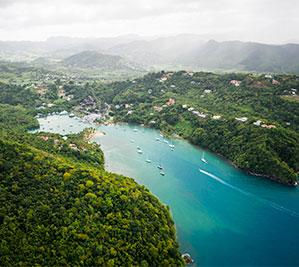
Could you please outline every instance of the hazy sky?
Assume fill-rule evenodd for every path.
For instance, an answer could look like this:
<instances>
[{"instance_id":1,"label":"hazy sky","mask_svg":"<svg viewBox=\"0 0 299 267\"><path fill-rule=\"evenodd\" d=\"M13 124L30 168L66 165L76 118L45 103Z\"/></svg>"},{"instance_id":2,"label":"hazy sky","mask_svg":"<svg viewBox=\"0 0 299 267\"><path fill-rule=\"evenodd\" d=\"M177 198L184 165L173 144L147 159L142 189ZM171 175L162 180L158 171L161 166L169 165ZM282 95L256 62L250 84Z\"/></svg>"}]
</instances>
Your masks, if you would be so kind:
<instances>
[{"instance_id":1,"label":"hazy sky","mask_svg":"<svg viewBox=\"0 0 299 267\"><path fill-rule=\"evenodd\" d=\"M277 43L293 40L299 40L299 0L0 0L0 40L43 40L50 36L63 36L90 37L113 36L132 33L142 35L172 35L182 33L208 34L219 40L224 39L235 39Z\"/></svg>"}]
</instances>

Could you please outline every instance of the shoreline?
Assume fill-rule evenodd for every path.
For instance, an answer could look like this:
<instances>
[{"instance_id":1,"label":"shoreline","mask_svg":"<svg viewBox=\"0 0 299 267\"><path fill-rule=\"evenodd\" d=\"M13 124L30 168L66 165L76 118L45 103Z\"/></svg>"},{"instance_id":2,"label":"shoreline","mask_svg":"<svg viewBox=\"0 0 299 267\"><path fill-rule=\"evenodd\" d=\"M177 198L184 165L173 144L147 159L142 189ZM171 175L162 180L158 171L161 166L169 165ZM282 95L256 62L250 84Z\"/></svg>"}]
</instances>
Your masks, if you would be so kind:
<instances>
[{"instance_id":1,"label":"shoreline","mask_svg":"<svg viewBox=\"0 0 299 267\"><path fill-rule=\"evenodd\" d=\"M166 132L162 131L164 130L159 128L154 128L149 125L142 124L136 123L131 123L124 121L104 121L102 122L93 122L94 125L101 126L111 126L124 124L129 125L137 125L137 126L156 130L158 131L166 137L169 138L177 139L186 141L194 146L207 151L216 155L231 165L235 168L247 174L248 174L252 175L256 177L260 177L277 183L285 186L294 187L296 188L298 185L298 180L292 183L282 181L280 178L263 174L256 173L253 171L241 168L234 163L234 162L222 155L205 147L202 147L197 144L192 143L189 139L183 137L177 134L170 134ZM105 136L107 134L104 132L93 128L93 132L88 136L86 137L89 142L93 138ZM80 118L82 118L81 114L75 114Z\"/></svg>"},{"instance_id":2,"label":"shoreline","mask_svg":"<svg viewBox=\"0 0 299 267\"><path fill-rule=\"evenodd\" d=\"M186 141L191 144L198 148L205 150L210 153L212 153L218 156L223 160L230 164L231 165L235 168L247 174L254 175L252 176L263 178L282 185L296 188L298 185L298 180L293 183L285 182L280 179L280 178L263 174L259 174L252 171L248 170L238 167L235 163L224 156L207 148L203 147L202 147L197 144L192 143L189 139L183 137L177 134L173 134L171 135L167 133L165 133L162 129L158 128L154 128L148 125L143 125L139 124L135 123L141 127L144 127L157 130L162 134L167 137L170 138L182 140Z\"/></svg>"}]
</instances>

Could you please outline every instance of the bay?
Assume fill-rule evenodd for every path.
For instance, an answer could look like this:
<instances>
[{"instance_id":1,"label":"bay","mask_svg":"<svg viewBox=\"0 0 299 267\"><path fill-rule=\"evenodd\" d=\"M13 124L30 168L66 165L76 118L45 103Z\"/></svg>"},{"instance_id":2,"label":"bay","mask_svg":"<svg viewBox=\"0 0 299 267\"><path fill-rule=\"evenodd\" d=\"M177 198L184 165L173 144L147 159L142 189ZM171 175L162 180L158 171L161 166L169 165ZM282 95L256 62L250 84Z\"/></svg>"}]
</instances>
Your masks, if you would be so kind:
<instances>
[{"instance_id":1,"label":"bay","mask_svg":"<svg viewBox=\"0 0 299 267\"><path fill-rule=\"evenodd\" d=\"M93 127L106 134L93 139L100 144L104 152L107 170L132 177L140 184L144 185L165 204L169 206L176 225L181 253L189 252L195 260L194 266L299 266L299 189L283 186L262 178L246 174L216 155L203 150L190 144L186 141L178 139L168 139L160 136L158 131L138 126L124 124L105 126L98 126L82 121L78 118L72 118L65 116L56 115L39 119L40 131L60 133L65 134L78 132L87 127ZM161 175L157 165L162 165L165 176ZM143 153L138 153L138 145ZM173 151L169 145L175 145ZM206 162L202 161L203 156Z\"/></svg>"}]
</instances>

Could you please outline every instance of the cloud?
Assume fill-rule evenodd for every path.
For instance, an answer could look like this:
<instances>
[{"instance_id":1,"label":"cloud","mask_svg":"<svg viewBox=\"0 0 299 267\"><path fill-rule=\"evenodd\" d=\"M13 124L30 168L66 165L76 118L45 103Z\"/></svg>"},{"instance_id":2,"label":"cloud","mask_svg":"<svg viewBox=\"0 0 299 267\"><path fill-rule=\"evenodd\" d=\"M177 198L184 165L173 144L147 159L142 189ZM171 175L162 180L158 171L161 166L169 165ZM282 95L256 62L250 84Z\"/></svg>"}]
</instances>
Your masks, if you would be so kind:
<instances>
[{"instance_id":1,"label":"cloud","mask_svg":"<svg viewBox=\"0 0 299 267\"><path fill-rule=\"evenodd\" d=\"M278 42L284 39L293 39L299 36L298 22L299 4L298 0L187 0L86 0L0 0L0 39L43 39L50 35L95 36L119 35L123 33L135 33L143 35L152 35L182 33L212 33L224 35L228 38L261 40L271 42Z\"/></svg>"}]
</instances>

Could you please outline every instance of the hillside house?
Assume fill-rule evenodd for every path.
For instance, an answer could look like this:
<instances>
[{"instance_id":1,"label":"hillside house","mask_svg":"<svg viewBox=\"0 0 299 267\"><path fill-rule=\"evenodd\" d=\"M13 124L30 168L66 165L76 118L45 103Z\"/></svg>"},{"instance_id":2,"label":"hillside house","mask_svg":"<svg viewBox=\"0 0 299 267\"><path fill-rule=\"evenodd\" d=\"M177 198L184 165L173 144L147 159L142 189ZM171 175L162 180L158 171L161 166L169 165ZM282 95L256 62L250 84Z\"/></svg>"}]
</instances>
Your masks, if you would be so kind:
<instances>
[{"instance_id":1,"label":"hillside house","mask_svg":"<svg viewBox=\"0 0 299 267\"><path fill-rule=\"evenodd\" d=\"M79 150L76 144L71 144L73 143L69 144L69 148L76 151L80 151Z\"/></svg>"},{"instance_id":2,"label":"hillside house","mask_svg":"<svg viewBox=\"0 0 299 267\"><path fill-rule=\"evenodd\" d=\"M261 126L262 121L260 120L258 120L252 124L256 125L254 126Z\"/></svg>"},{"instance_id":3,"label":"hillside house","mask_svg":"<svg viewBox=\"0 0 299 267\"><path fill-rule=\"evenodd\" d=\"M217 120L221 118L221 116L219 115L215 115L211 117L213 118L211 119Z\"/></svg>"},{"instance_id":4,"label":"hillside house","mask_svg":"<svg viewBox=\"0 0 299 267\"><path fill-rule=\"evenodd\" d=\"M275 127L277 126L273 125L262 124L261 127L263 128L272 129L277 128Z\"/></svg>"},{"instance_id":5,"label":"hillside house","mask_svg":"<svg viewBox=\"0 0 299 267\"><path fill-rule=\"evenodd\" d=\"M245 122L249 119L246 117L237 117L235 118L237 121L244 122Z\"/></svg>"},{"instance_id":6,"label":"hillside house","mask_svg":"<svg viewBox=\"0 0 299 267\"><path fill-rule=\"evenodd\" d=\"M230 84L236 86L234 87L239 87L241 83L241 81L237 80L232 80L231 79Z\"/></svg>"},{"instance_id":7,"label":"hillside house","mask_svg":"<svg viewBox=\"0 0 299 267\"><path fill-rule=\"evenodd\" d=\"M166 104L167 106L171 106L175 104L176 102L174 98L169 98L169 99Z\"/></svg>"},{"instance_id":8,"label":"hillside house","mask_svg":"<svg viewBox=\"0 0 299 267\"><path fill-rule=\"evenodd\" d=\"M80 106L83 108L91 110L94 110L96 107L96 101L92 98L94 97L88 96L80 102Z\"/></svg>"},{"instance_id":9,"label":"hillside house","mask_svg":"<svg viewBox=\"0 0 299 267\"><path fill-rule=\"evenodd\" d=\"M43 85L38 85L36 86L35 87L36 93L40 96L44 96L46 94L47 90L47 86Z\"/></svg>"}]
</instances>

